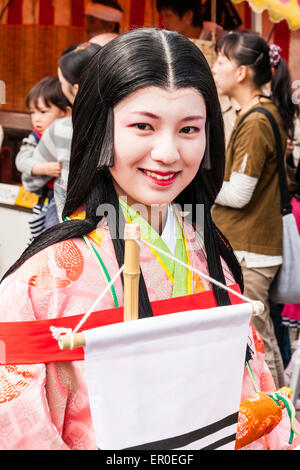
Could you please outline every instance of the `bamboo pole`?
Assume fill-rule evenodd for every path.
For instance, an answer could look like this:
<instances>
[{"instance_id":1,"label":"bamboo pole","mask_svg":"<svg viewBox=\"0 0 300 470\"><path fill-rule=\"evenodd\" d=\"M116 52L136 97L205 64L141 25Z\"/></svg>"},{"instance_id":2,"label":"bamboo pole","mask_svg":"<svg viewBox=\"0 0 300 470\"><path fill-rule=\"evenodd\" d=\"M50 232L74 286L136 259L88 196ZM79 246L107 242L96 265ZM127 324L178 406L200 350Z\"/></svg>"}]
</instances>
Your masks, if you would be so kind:
<instances>
[{"instance_id":1,"label":"bamboo pole","mask_svg":"<svg viewBox=\"0 0 300 470\"><path fill-rule=\"evenodd\" d=\"M263 302L259 301L253 301L252 303L251 301L252 311L252 316L256 316L260 315L264 312L265 308Z\"/></svg>"},{"instance_id":2,"label":"bamboo pole","mask_svg":"<svg viewBox=\"0 0 300 470\"><path fill-rule=\"evenodd\" d=\"M58 343L61 350L68 349L74 349L80 347L84 347L86 344L85 337L83 332L79 333L73 334L67 334L61 335L58 339Z\"/></svg>"},{"instance_id":3,"label":"bamboo pole","mask_svg":"<svg viewBox=\"0 0 300 470\"><path fill-rule=\"evenodd\" d=\"M140 240L140 225L136 224L126 224L124 236L125 242L125 248L124 269L123 273L124 281L124 321L138 320L139 290L140 266L139 257L140 259L140 245L136 242Z\"/></svg>"},{"instance_id":4,"label":"bamboo pole","mask_svg":"<svg viewBox=\"0 0 300 470\"><path fill-rule=\"evenodd\" d=\"M124 321L134 320L138 319L139 291L140 264L140 248L138 242L140 239L140 225L136 224L126 224L124 233L125 245L124 268L123 274L124 278ZM82 331L81 333L61 335L58 340L58 343L61 350L68 349L74 349L80 347L84 347L86 344L84 333Z\"/></svg>"},{"instance_id":5,"label":"bamboo pole","mask_svg":"<svg viewBox=\"0 0 300 470\"><path fill-rule=\"evenodd\" d=\"M85 337L83 332L79 333L73 334L66 334L59 336L58 343L61 350L68 349L74 349L80 347L84 347L86 344ZM252 316L257 316L262 314L264 310L264 304L260 301L254 301L251 303L252 311ZM131 317L130 312L128 312L128 316ZM136 319L134 318L129 318L129 320ZM133 299L135 304L136 304L135 298ZM132 299L129 300L132 302Z\"/></svg>"}]
</instances>

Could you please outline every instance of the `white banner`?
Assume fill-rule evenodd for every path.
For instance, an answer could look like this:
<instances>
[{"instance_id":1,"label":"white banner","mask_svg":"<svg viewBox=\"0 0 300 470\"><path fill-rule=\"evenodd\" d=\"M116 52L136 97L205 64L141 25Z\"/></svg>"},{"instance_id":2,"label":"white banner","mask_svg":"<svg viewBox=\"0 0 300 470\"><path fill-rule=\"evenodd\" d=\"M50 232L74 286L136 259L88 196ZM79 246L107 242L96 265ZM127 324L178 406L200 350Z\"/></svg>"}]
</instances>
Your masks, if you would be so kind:
<instances>
[{"instance_id":1,"label":"white banner","mask_svg":"<svg viewBox=\"0 0 300 470\"><path fill-rule=\"evenodd\" d=\"M250 303L202 310L187 311L106 326L85 332L86 341L85 356L87 378L92 415L98 446L103 450L139 449L163 450L234 449L249 326L252 309Z\"/></svg>"}]
</instances>

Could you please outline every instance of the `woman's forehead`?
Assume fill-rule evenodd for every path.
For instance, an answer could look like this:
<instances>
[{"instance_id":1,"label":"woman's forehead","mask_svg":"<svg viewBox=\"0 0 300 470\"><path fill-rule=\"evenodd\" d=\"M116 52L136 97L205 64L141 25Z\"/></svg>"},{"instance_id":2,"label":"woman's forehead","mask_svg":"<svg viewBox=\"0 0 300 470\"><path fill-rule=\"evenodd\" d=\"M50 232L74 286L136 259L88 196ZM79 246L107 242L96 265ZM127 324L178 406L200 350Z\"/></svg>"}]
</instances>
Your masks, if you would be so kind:
<instances>
[{"instance_id":1,"label":"woman's forehead","mask_svg":"<svg viewBox=\"0 0 300 470\"><path fill-rule=\"evenodd\" d=\"M201 109L202 113L205 114L206 110L205 100L200 92L194 88L190 87L184 88L162 88L154 86L147 86L139 89L133 92L123 99L115 106L115 110L119 111L125 108L131 108L143 106L150 107L158 107L163 106L163 103L169 103L171 105L185 106L185 104L189 106L193 103L193 107Z\"/></svg>"}]
</instances>

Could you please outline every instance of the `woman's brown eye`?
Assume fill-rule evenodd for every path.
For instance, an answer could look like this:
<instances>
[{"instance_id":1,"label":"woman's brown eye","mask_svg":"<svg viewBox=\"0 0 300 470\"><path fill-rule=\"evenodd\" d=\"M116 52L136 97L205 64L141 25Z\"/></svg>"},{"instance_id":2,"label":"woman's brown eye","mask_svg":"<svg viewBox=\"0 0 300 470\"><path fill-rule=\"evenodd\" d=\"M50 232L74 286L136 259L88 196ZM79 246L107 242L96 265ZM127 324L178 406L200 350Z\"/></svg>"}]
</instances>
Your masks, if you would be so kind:
<instances>
[{"instance_id":1,"label":"woman's brown eye","mask_svg":"<svg viewBox=\"0 0 300 470\"><path fill-rule=\"evenodd\" d=\"M194 132L197 132L198 130L198 128L189 126L187 126L183 128L182 127L181 132L182 132L186 134L190 134Z\"/></svg>"},{"instance_id":2,"label":"woman's brown eye","mask_svg":"<svg viewBox=\"0 0 300 470\"><path fill-rule=\"evenodd\" d=\"M143 123L136 123L138 124L134 124L134 126L141 130L151 130L152 128L149 124Z\"/></svg>"}]
</instances>

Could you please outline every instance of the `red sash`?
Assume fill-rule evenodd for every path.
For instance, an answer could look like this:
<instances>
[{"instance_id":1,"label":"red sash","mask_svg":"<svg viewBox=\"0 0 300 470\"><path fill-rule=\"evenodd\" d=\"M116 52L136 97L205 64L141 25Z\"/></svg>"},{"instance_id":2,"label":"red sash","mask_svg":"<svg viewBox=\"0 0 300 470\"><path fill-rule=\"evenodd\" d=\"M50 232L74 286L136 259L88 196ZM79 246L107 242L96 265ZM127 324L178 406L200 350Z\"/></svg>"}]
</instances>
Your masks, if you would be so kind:
<instances>
[{"instance_id":1,"label":"red sash","mask_svg":"<svg viewBox=\"0 0 300 470\"><path fill-rule=\"evenodd\" d=\"M0 322L0 364L32 364L65 361L84 360L84 350L82 347L74 350L60 350L57 341L53 337L50 330L50 326L74 329L84 315L77 315L57 319L36 321L18 322ZM154 316L192 310L217 307L215 297L212 291L208 291L203 293L152 302L151 304ZM123 307L108 309L95 312L91 314L82 327L81 331L116 323L123 321ZM239 304L243 302L241 299L233 294L229 293L232 304ZM240 294L239 286L236 284L229 287Z\"/></svg>"}]
</instances>

